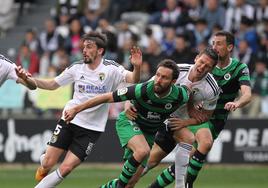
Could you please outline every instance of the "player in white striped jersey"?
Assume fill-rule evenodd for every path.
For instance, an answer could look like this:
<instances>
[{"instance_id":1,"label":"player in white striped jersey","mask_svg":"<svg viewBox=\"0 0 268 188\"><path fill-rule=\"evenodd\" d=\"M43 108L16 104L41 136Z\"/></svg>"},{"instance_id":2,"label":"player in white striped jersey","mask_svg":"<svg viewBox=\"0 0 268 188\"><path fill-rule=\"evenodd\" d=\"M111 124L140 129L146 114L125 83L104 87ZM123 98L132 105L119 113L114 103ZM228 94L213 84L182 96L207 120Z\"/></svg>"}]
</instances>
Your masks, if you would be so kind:
<instances>
[{"instance_id":1,"label":"player in white striped jersey","mask_svg":"<svg viewBox=\"0 0 268 188\"><path fill-rule=\"evenodd\" d=\"M28 75L25 70L20 67L20 66L18 67L11 61L2 55L0 53L0 87L6 80L10 79L16 81L16 83L19 83L27 87L32 90L35 89L36 89L36 85L33 79L29 77L29 73Z\"/></svg>"},{"instance_id":2,"label":"player in white striped jersey","mask_svg":"<svg viewBox=\"0 0 268 188\"><path fill-rule=\"evenodd\" d=\"M140 73L140 68L142 61L142 55L140 49L136 47L132 48L131 51L130 62L133 64L134 68L133 72L128 71L118 64L113 61L104 59L103 56L105 52L107 41L106 36L97 32L91 32L83 36L83 52L84 60L74 64L66 69L63 73L52 80L35 79L37 84L37 87L42 89L53 90L61 86L75 82L74 83L74 92L73 97L66 105L63 111L82 103L97 95L115 90L121 83L135 83L139 81ZM41 165L38 169L36 175L36 180L41 182L35 187L40 188L54 187L60 183L73 169L86 159L100 135L104 131L108 116L108 104L103 104L81 112L67 125L62 117L55 129L48 146L45 155L40 156ZM60 165L59 168L48 175L49 170L57 163L64 151L68 151L63 161Z\"/></svg>"},{"instance_id":3,"label":"player in white striped jersey","mask_svg":"<svg viewBox=\"0 0 268 188\"><path fill-rule=\"evenodd\" d=\"M217 53L212 48L208 47L195 58L195 65L185 64L177 64L180 68L180 75L176 82L177 85L190 85L192 91L191 104L185 105L181 107L174 113L174 117L168 119L167 127L158 131L156 135L155 142L151 151L149 159L144 171L145 174L150 169L158 165L161 160L177 146L175 155L176 169L176 174L177 178L176 187L184 187L184 178L190 154L194 140L194 134L186 127L208 121L208 120L216 106L218 97L220 92L220 89L213 77L209 72L216 66L218 58ZM142 172L143 168L142 168L137 171L136 175L129 184L127 188L133 187ZM196 119L189 116L188 112L188 108L190 108L192 113L203 113L203 119ZM175 171L175 165L172 166L173 170ZM175 176L173 172L173 179Z\"/></svg>"}]
</instances>

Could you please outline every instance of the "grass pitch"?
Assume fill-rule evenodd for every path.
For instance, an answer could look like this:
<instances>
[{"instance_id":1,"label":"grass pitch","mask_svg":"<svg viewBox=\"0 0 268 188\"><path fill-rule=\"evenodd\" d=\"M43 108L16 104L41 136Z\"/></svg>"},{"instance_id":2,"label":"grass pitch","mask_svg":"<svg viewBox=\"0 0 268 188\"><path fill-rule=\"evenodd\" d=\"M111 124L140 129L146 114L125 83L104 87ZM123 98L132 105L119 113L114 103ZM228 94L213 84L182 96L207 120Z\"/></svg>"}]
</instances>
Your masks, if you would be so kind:
<instances>
[{"instance_id":1,"label":"grass pitch","mask_svg":"<svg viewBox=\"0 0 268 188\"><path fill-rule=\"evenodd\" d=\"M195 188L268 188L268 166L232 166L228 165L224 166L208 165L210 166L205 166L195 184ZM110 180L117 177L121 170L121 165L97 164L87 164L79 167L72 173L60 184L59 188L96 188ZM37 166L27 165L22 166L20 165L12 166L0 165L0 188L30 188L35 186L34 174ZM167 165L161 165L147 174L145 177L143 177L136 187L139 188L146 188ZM170 185L168 188L174 187L174 185Z\"/></svg>"}]
</instances>

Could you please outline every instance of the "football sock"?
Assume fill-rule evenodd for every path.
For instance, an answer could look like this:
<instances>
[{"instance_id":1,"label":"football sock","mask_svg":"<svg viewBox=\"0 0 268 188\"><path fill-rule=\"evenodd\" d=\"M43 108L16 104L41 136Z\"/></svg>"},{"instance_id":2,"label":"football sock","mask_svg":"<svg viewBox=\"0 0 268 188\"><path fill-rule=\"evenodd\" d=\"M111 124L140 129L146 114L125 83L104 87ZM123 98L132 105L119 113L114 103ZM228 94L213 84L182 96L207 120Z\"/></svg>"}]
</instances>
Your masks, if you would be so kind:
<instances>
[{"instance_id":1,"label":"football sock","mask_svg":"<svg viewBox=\"0 0 268 188\"><path fill-rule=\"evenodd\" d=\"M119 179L115 179L110 181L104 185L103 185L99 188L116 188L118 180Z\"/></svg>"},{"instance_id":2,"label":"football sock","mask_svg":"<svg viewBox=\"0 0 268 188\"><path fill-rule=\"evenodd\" d=\"M56 185L60 184L64 178L61 175L59 169L58 169L54 171L48 175L34 187L37 188L52 188L56 187Z\"/></svg>"},{"instance_id":3,"label":"football sock","mask_svg":"<svg viewBox=\"0 0 268 188\"><path fill-rule=\"evenodd\" d=\"M119 176L119 180L118 184L122 186L125 186L131 178L135 173L137 169L140 164L140 162L138 162L133 156L131 157L124 163L121 174Z\"/></svg>"},{"instance_id":4,"label":"football sock","mask_svg":"<svg viewBox=\"0 0 268 188\"><path fill-rule=\"evenodd\" d=\"M159 175L157 177L156 181L151 184L150 188L166 187L167 186L172 183L175 179L175 164L173 164L167 168Z\"/></svg>"},{"instance_id":5,"label":"football sock","mask_svg":"<svg viewBox=\"0 0 268 188\"><path fill-rule=\"evenodd\" d=\"M196 150L194 154L190 160L189 165L187 170L187 174L186 183L190 184L194 184L193 183L196 179L198 175L198 174L202 167L204 163L206 156L206 154L203 154L197 150Z\"/></svg>"},{"instance_id":6,"label":"football sock","mask_svg":"<svg viewBox=\"0 0 268 188\"><path fill-rule=\"evenodd\" d=\"M190 154L192 149L192 145L191 144L180 142L177 146L175 154L175 180L176 178L175 188L184 188L185 186L185 181L184 181L187 170L187 167L189 162Z\"/></svg>"}]
</instances>

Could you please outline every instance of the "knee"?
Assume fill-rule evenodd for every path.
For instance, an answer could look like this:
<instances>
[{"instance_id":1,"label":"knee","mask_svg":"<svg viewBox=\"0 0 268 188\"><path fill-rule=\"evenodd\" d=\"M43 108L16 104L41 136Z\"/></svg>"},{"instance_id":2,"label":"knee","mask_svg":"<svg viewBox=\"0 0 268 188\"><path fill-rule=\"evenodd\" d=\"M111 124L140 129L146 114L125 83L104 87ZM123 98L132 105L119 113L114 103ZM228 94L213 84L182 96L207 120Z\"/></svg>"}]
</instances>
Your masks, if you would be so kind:
<instances>
[{"instance_id":1,"label":"knee","mask_svg":"<svg viewBox=\"0 0 268 188\"><path fill-rule=\"evenodd\" d=\"M149 156L150 152L150 147L144 146L144 147L136 149L136 151L134 151L134 153L138 158L142 160L148 156Z\"/></svg>"},{"instance_id":2,"label":"knee","mask_svg":"<svg viewBox=\"0 0 268 188\"><path fill-rule=\"evenodd\" d=\"M51 169L56 163L56 161L50 156L45 155L45 156L42 162L42 167L45 169Z\"/></svg>"},{"instance_id":3,"label":"knee","mask_svg":"<svg viewBox=\"0 0 268 188\"><path fill-rule=\"evenodd\" d=\"M198 146L202 148L203 151L209 152L212 147L213 143L213 140L211 139L206 139L202 140L199 144L198 142Z\"/></svg>"},{"instance_id":4,"label":"knee","mask_svg":"<svg viewBox=\"0 0 268 188\"><path fill-rule=\"evenodd\" d=\"M195 139L195 137L193 133L189 131L185 132L183 133L185 134L181 134L178 136L179 135L174 135L173 137L176 141L180 143L181 142L186 143L192 145L194 143Z\"/></svg>"}]
</instances>

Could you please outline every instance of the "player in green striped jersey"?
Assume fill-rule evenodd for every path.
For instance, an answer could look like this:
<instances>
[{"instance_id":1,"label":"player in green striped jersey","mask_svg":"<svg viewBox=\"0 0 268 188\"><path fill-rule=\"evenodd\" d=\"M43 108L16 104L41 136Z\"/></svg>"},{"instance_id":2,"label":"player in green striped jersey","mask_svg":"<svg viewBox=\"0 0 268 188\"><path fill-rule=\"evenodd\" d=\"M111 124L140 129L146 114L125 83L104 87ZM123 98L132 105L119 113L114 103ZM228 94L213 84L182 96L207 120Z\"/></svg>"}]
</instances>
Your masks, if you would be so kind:
<instances>
[{"instance_id":1,"label":"player in green striped jersey","mask_svg":"<svg viewBox=\"0 0 268 188\"><path fill-rule=\"evenodd\" d=\"M187 171L186 188L192 188L195 180L204 163L206 156L210 150L215 139L216 139L226 123L229 112L241 108L251 101L251 93L249 73L247 65L240 62L236 59L229 57L234 46L234 37L230 32L220 31L213 35L213 48L218 52L219 58L217 65L212 72L219 86L221 87L222 91L219 97L216 108L212 116L209 121L198 126L191 126L189 127L194 134L198 145L192 157L191 157ZM168 169L165 169L153 184L151 184L150 188L159 188L164 187L174 181L174 176L175 170L172 164ZM204 135L202 131L205 128L209 128L211 133ZM174 140L165 140L167 146L173 145ZM238 95L239 89L241 93L240 99L234 100ZM159 180L163 181L162 185L159 184ZM191 115L191 110L188 111Z\"/></svg>"},{"instance_id":2,"label":"player in green striped jersey","mask_svg":"<svg viewBox=\"0 0 268 188\"><path fill-rule=\"evenodd\" d=\"M179 74L179 69L174 61L166 59L160 62L157 69L154 80L144 83L139 84L101 95L89 100L84 103L73 108L65 111L65 121L69 122L77 113L88 108L104 103L119 102L121 101L132 100L134 105L138 112L138 117L133 121L129 120L126 116L125 112L121 112L116 123L116 128L122 147L125 148L124 163L122 171L118 179L110 181L105 185L101 186L102 188L109 187L115 187L120 188L125 186L136 171L141 163L146 163L147 157L149 155L150 149L154 141L154 136L157 130L162 126L164 126L164 122L169 116L172 113L182 105L189 101L189 89L185 86L174 86Z\"/></svg>"},{"instance_id":3,"label":"player in green striped jersey","mask_svg":"<svg viewBox=\"0 0 268 188\"><path fill-rule=\"evenodd\" d=\"M236 59L230 57L232 51L234 47L234 37L231 33L224 31L220 31L214 34L212 43L213 47L218 53L219 57L219 61L216 66L213 70L213 75L222 91L219 97L216 108L209 122L209 126L211 130L212 135L213 139L208 139L203 142L202 135L195 135L198 143L198 147L190 160L189 166L187 172L187 178L186 187L189 188L193 187L193 183L202 167L205 159L213 144L214 141L218 136L222 129L223 130L230 112L243 107L250 102L251 98L251 92L249 71L247 65L243 63ZM236 99L238 96L240 90L240 97Z\"/></svg>"}]
</instances>

